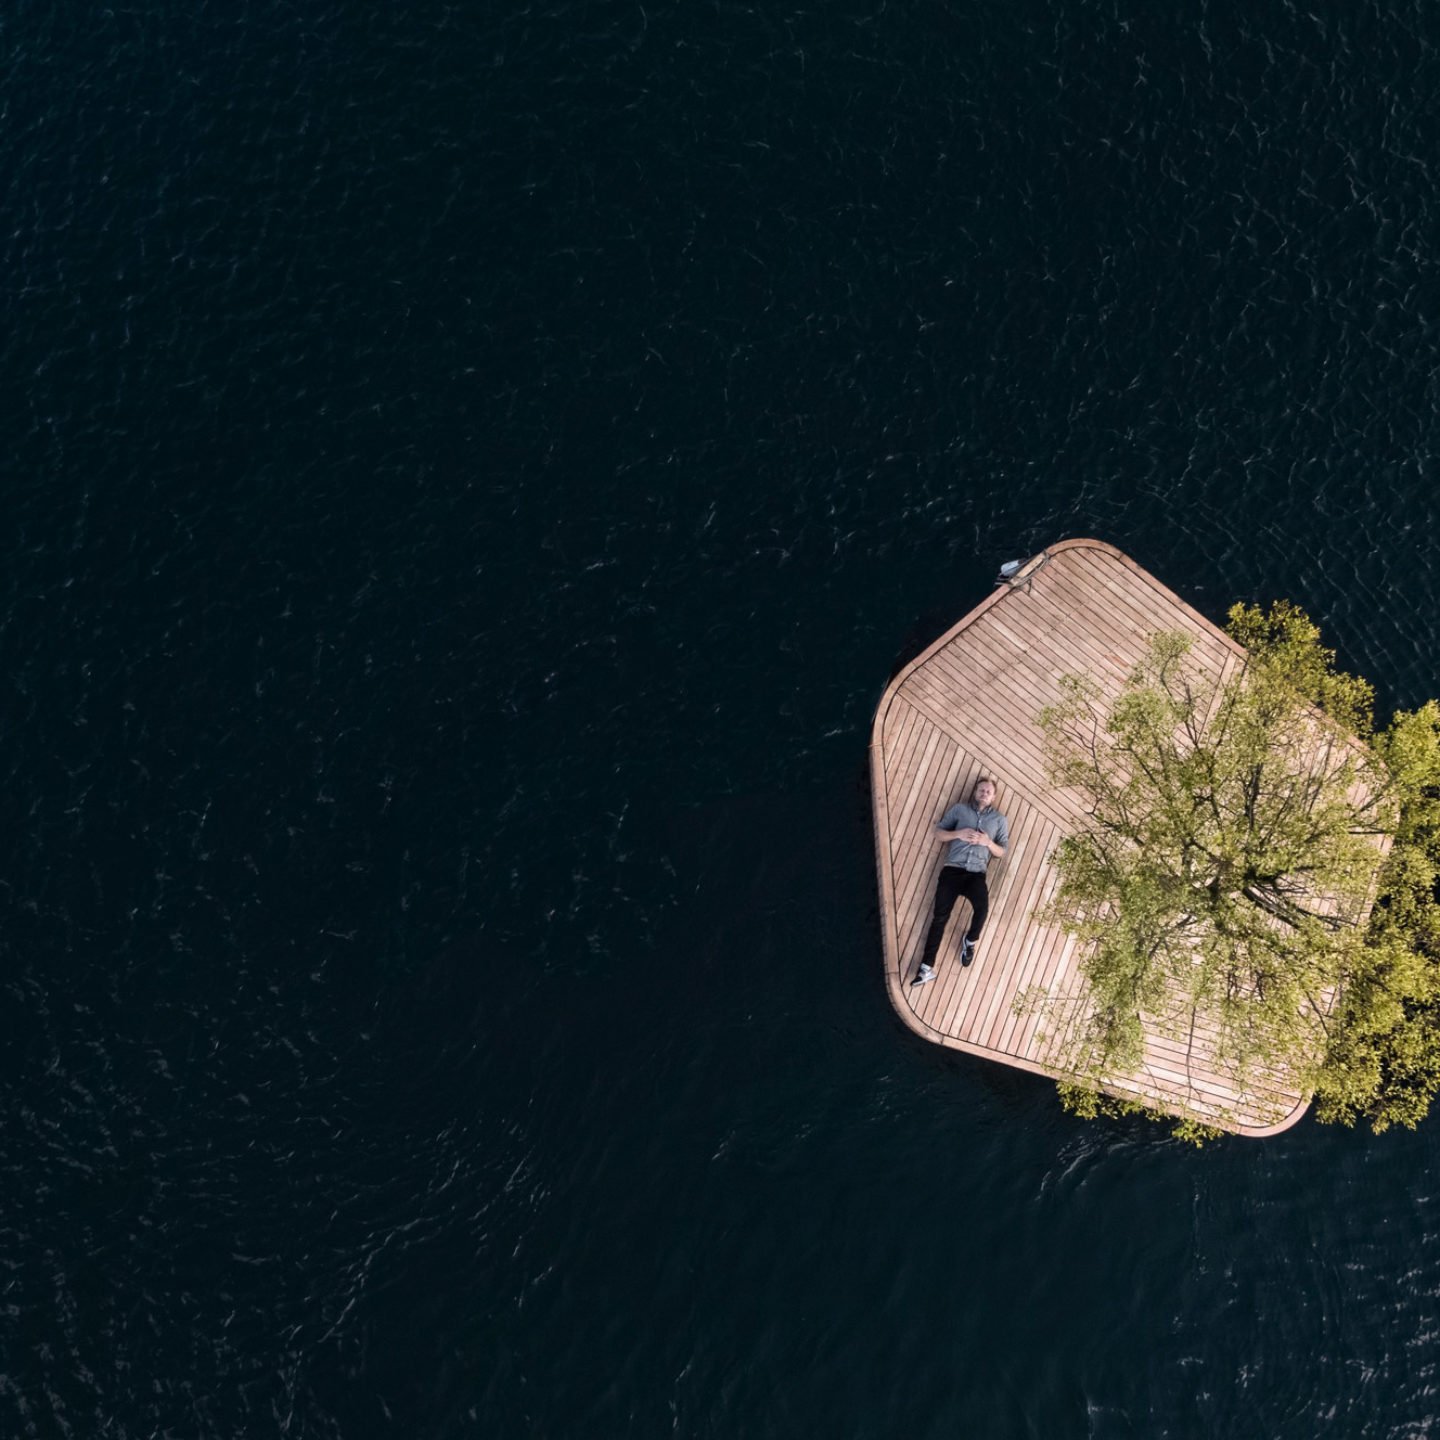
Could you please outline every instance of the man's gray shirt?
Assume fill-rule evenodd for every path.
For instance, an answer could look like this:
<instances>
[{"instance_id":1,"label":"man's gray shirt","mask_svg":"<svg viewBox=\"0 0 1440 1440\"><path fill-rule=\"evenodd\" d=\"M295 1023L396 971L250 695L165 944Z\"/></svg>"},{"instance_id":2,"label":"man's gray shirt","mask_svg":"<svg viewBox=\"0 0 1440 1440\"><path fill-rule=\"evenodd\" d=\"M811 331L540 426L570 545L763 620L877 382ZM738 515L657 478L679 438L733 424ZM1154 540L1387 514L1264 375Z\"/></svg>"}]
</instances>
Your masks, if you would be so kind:
<instances>
[{"instance_id":1,"label":"man's gray shirt","mask_svg":"<svg viewBox=\"0 0 1440 1440\"><path fill-rule=\"evenodd\" d=\"M952 806L944 815L937 826L938 830L980 829L1001 847L1008 847L1008 823L1005 816L993 806L981 812L965 801ZM955 840L949 845L945 864L980 873L985 871L993 854L982 844Z\"/></svg>"}]
</instances>

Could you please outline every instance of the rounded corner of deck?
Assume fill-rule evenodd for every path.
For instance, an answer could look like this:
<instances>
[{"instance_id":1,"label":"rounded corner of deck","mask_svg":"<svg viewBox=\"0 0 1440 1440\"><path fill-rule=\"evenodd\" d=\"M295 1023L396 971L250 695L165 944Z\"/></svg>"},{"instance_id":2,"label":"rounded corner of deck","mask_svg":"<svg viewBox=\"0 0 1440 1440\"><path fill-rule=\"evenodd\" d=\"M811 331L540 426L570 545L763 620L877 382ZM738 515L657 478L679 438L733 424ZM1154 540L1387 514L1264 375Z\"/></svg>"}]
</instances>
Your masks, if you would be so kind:
<instances>
[{"instance_id":1,"label":"rounded corner of deck","mask_svg":"<svg viewBox=\"0 0 1440 1440\"><path fill-rule=\"evenodd\" d=\"M944 1043L944 1035L919 1017L910 1003L902 975L894 964L886 964L887 989L892 1007L902 1022L918 1037L932 1043Z\"/></svg>"},{"instance_id":2,"label":"rounded corner of deck","mask_svg":"<svg viewBox=\"0 0 1440 1440\"><path fill-rule=\"evenodd\" d=\"M899 1017L907 1026L918 1034L924 1034L926 1028L906 999L903 979L893 966L887 966L887 991L893 1008Z\"/></svg>"},{"instance_id":3,"label":"rounded corner of deck","mask_svg":"<svg viewBox=\"0 0 1440 1440\"><path fill-rule=\"evenodd\" d=\"M1310 1108L1311 1096L1302 1098L1291 1111L1279 1120L1268 1125L1241 1125L1236 1127L1234 1133L1244 1138L1262 1139L1277 1135L1291 1128L1301 1120Z\"/></svg>"},{"instance_id":4,"label":"rounded corner of deck","mask_svg":"<svg viewBox=\"0 0 1440 1440\"><path fill-rule=\"evenodd\" d=\"M883 746L883 726L889 710L899 693L899 681L901 676L897 675L888 683L879 700L872 718L869 748L873 759L874 752Z\"/></svg>"},{"instance_id":5,"label":"rounded corner of deck","mask_svg":"<svg viewBox=\"0 0 1440 1440\"><path fill-rule=\"evenodd\" d=\"M1119 548L1108 542L1095 537L1082 536L1068 538L1057 542L1046 548L1051 556L1072 549L1091 548L1100 550L1118 559L1129 558Z\"/></svg>"}]
</instances>

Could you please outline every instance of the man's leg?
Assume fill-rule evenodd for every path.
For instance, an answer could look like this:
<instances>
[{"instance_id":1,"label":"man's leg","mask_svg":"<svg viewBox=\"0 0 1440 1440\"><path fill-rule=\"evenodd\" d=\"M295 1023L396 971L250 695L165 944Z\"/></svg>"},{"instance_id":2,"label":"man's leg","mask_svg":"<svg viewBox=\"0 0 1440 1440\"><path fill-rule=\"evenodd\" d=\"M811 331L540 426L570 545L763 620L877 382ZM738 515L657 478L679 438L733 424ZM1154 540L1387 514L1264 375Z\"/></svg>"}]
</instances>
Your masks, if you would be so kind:
<instances>
[{"instance_id":1,"label":"man's leg","mask_svg":"<svg viewBox=\"0 0 1440 1440\"><path fill-rule=\"evenodd\" d=\"M960 894L966 872L954 866L943 866L940 872L935 891L931 924L923 947L921 961L922 966L933 966L940 942L949 919Z\"/></svg>"},{"instance_id":2,"label":"man's leg","mask_svg":"<svg viewBox=\"0 0 1440 1440\"><path fill-rule=\"evenodd\" d=\"M983 872L962 872L962 882L957 891L971 902L973 913L965 938L973 946L980 936L988 914L989 905L988 886Z\"/></svg>"}]
</instances>

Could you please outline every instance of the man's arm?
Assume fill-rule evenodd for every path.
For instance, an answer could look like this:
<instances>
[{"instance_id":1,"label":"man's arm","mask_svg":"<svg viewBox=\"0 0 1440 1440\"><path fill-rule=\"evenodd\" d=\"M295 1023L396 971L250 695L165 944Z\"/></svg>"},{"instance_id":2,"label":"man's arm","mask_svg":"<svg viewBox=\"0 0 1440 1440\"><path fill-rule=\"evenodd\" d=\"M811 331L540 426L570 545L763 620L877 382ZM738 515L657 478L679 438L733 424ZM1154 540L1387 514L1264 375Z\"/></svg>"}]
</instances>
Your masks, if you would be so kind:
<instances>
[{"instance_id":1,"label":"man's arm","mask_svg":"<svg viewBox=\"0 0 1440 1440\"><path fill-rule=\"evenodd\" d=\"M993 840L984 831L977 829L963 828L955 831L938 835L938 839L960 840L973 844L982 845L987 848L992 856L998 858L1006 854L1006 847Z\"/></svg>"},{"instance_id":2,"label":"man's arm","mask_svg":"<svg viewBox=\"0 0 1440 1440\"><path fill-rule=\"evenodd\" d=\"M957 840L985 846L995 858L1005 855L1006 847L994 841L981 829L961 828L951 831L937 829L936 840L950 842Z\"/></svg>"},{"instance_id":3,"label":"man's arm","mask_svg":"<svg viewBox=\"0 0 1440 1440\"><path fill-rule=\"evenodd\" d=\"M959 807L951 807L941 818L936 827L935 836L936 841L948 843L961 838L962 831L947 828L947 824L952 824L958 817Z\"/></svg>"}]
</instances>

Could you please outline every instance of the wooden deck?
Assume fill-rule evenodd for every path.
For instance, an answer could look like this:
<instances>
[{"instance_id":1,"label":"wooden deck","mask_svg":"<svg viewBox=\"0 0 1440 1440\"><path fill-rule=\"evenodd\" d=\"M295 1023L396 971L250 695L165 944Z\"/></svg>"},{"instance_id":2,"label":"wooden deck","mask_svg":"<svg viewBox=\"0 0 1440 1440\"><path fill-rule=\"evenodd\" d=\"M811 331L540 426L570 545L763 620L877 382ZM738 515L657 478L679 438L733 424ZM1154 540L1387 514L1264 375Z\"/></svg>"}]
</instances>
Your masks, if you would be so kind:
<instances>
[{"instance_id":1,"label":"wooden deck","mask_svg":"<svg viewBox=\"0 0 1440 1440\"><path fill-rule=\"evenodd\" d=\"M1064 1035L1044 1032L1036 1016L1015 1014L1015 995L1037 986L1056 999L1083 1003L1074 940L1031 919L1053 892L1056 877L1047 857L1077 816L1075 796L1046 786L1037 713L1059 697L1058 678L1080 670L1116 694L1154 631L1179 629L1194 636L1193 660L1222 679L1231 673L1244 653L1222 632L1117 549L1095 540L1070 540L1045 550L894 678L878 707L871 743L871 770L888 989L898 1013L916 1033L941 1044L1049 1076ZM961 901L939 952L935 982L912 988L945 847L932 838L937 820L984 772L998 781L997 805L1009 818L1010 842L1006 856L990 865L991 911L972 966L961 969L956 951L970 911ZM1240 1134L1263 1135L1286 1129L1301 1117L1309 1101L1277 1076L1238 1091L1202 1036L1189 1047L1151 1034L1140 1072L1116 1078L1113 1088L1164 1110L1184 1109Z\"/></svg>"}]
</instances>

